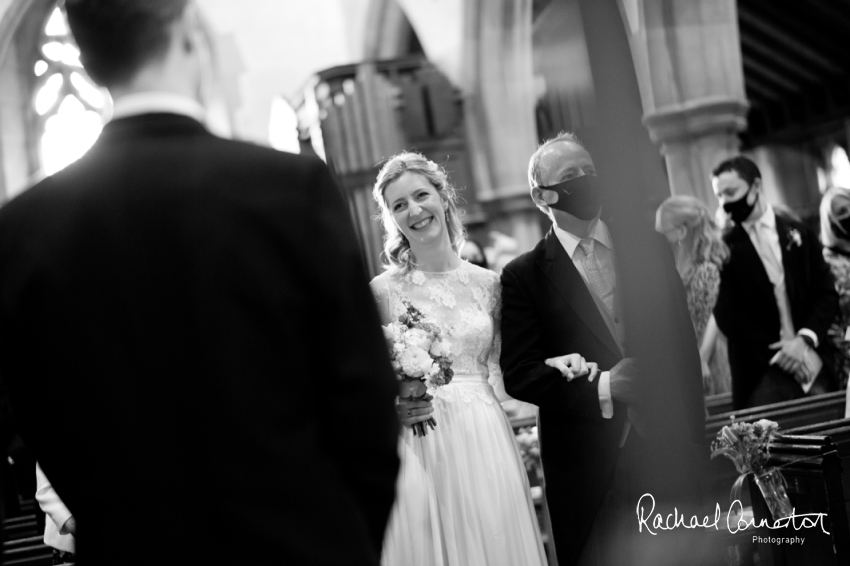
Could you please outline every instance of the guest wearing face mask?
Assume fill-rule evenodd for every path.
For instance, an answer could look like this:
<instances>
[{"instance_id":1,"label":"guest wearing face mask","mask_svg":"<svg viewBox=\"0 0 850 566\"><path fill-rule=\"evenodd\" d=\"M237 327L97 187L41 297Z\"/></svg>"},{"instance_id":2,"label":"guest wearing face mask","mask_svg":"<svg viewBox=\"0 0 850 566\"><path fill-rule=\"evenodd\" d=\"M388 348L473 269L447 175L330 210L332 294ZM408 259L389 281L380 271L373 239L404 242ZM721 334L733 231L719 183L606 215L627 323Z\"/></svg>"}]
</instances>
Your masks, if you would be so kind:
<instances>
[{"instance_id":1,"label":"guest wearing face mask","mask_svg":"<svg viewBox=\"0 0 850 566\"><path fill-rule=\"evenodd\" d=\"M737 409L779 402L836 390L828 330L838 311L838 299L832 274L823 257L821 247L814 234L803 224L776 210L766 201L760 172L755 163L742 155L721 162L712 173L712 188L731 221L723 238L730 249L730 259L722 270L719 294L714 314L720 330L727 336L732 377L733 406Z\"/></svg>"},{"instance_id":2,"label":"guest wearing face mask","mask_svg":"<svg viewBox=\"0 0 850 566\"><path fill-rule=\"evenodd\" d=\"M666 199L656 211L656 230L665 235L672 247L677 269L685 287L688 307L699 345L702 368L704 392L709 395L730 391L731 380L726 351L726 340L720 333L712 313L718 296L721 270L729 255L729 251L707 207L696 197L685 195L676 195Z\"/></svg>"},{"instance_id":3,"label":"guest wearing face mask","mask_svg":"<svg viewBox=\"0 0 850 566\"><path fill-rule=\"evenodd\" d=\"M839 385L846 387L850 373L850 190L843 188L831 188L824 194L820 207L821 240L824 246L824 258L829 266L836 281L836 287L839 297L839 313L829 330L828 335L835 349L833 360L835 373ZM848 410L845 416L850 417L850 404L848 404Z\"/></svg>"}]
</instances>

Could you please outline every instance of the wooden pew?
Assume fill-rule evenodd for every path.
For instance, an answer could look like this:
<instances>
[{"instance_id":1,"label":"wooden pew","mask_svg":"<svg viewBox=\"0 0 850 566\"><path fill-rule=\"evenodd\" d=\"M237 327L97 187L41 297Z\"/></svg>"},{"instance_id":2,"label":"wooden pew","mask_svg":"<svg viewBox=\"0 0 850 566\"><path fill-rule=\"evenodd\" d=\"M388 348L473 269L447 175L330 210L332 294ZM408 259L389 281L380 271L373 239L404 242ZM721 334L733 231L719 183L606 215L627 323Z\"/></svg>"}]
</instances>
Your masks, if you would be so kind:
<instances>
[{"instance_id":1,"label":"wooden pew","mask_svg":"<svg viewBox=\"0 0 850 566\"><path fill-rule=\"evenodd\" d=\"M784 402L717 414L706 419L706 437L709 442L713 440L722 427L734 421L752 422L764 418L777 422L782 429L787 429L843 418L846 402L846 395L844 391L829 393Z\"/></svg>"},{"instance_id":2,"label":"wooden pew","mask_svg":"<svg viewBox=\"0 0 850 566\"><path fill-rule=\"evenodd\" d=\"M28 500L22 503L21 507L25 514L17 517L7 519L3 521L3 539L1 563L5 566L50 566L53 560L52 555L52 549L43 543L43 532L38 527L34 509L35 505L34 501Z\"/></svg>"},{"instance_id":3,"label":"wooden pew","mask_svg":"<svg viewBox=\"0 0 850 566\"><path fill-rule=\"evenodd\" d=\"M8 541L3 544L2 563L5 566L51 566L53 559L52 549L44 544L42 536L38 536L14 541Z\"/></svg>"},{"instance_id":4,"label":"wooden pew","mask_svg":"<svg viewBox=\"0 0 850 566\"><path fill-rule=\"evenodd\" d=\"M845 506L847 510L848 517L850 517L850 419L840 419L823 423L815 424L797 428L787 431L787 434L802 435L815 435L828 437L836 446L839 458L841 459L843 471L842 476L842 482L845 495Z\"/></svg>"},{"instance_id":5,"label":"wooden pew","mask_svg":"<svg viewBox=\"0 0 850 566\"><path fill-rule=\"evenodd\" d=\"M803 537L806 541L801 545L757 543L760 565L790 566L798 564L808 564L844 566L850 563L850 533L842 475L842 466L836 445L826 436L779 435L772 447L768 466L780 467L787 482L787 492L796 514L827 513L828 517L824 519L824 529L830 533L826 535L819 527L798 530L791 527L780 529L747 529L759 537L786 538ZM768 508L752 476L748 480L754 516L757 522L763 518L772 521Z\"/></svg>"},{"instance_id":6,"label":"wooden pew","mask_svg":"<svg viewBox=\"0 0 850 566\"><path fill-rule=\"evenodd\" d=\"M763 418L779 422L781 432L788 431L795 427L810 425L834 421L844 415L845 392L839 392L815 396L733 412L729 412L710 417L706 420L706 441L708 445L714 440L722 426L731 424L733 415L736 421L753 422ZM739 475L731 461L724 457L719 457L710 461L705 479L704 490L705 499L712 504L719 503L728 510L730 490Z\"/></svg>"},{"instance_id":7,"label":"wooden pew","mask_svg":"<svg viewBox=\"0 0 850 566\"><path fill-rule=\"evenodd\" d=\"M706 396L705 403L709 416L714 416L723 413L727 413L733 411L732 400L732 396L730 392L724 393L714 395Z\"/></svg>"}]
</instances>

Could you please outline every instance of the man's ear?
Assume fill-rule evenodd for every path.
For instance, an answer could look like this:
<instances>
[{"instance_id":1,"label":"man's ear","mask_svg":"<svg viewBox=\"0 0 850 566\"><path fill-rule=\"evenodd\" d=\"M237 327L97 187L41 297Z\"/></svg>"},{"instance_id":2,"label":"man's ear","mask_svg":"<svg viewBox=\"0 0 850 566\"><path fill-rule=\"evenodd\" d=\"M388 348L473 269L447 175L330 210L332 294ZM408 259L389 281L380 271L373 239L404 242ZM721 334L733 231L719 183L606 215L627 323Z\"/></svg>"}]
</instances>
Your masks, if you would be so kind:
<instances>
[{"instance_id":1,"label":"man's ear","mask_svg":"<svg viewBox=\"0 0 850 566\"><path fill-rule=\"evenodd\" d=\"M180 34L181 42L187 54L202 47L198 43L203 40L204 32L203 24L199 9L196 3L190 1L187 4L181 17L175 22L176 28L176 33Z\"/></svg>"},{"instance_id":2,"label":"man's ear","mask_svg":"<svg viewBox=\"0 0 850 566\"><path fill-rule=\"evenodd\" d=\"M559 196L556 192L535 187L531 189L531 197L537 206L548 206L557 203Z\"/></svg>"}]
</instances>

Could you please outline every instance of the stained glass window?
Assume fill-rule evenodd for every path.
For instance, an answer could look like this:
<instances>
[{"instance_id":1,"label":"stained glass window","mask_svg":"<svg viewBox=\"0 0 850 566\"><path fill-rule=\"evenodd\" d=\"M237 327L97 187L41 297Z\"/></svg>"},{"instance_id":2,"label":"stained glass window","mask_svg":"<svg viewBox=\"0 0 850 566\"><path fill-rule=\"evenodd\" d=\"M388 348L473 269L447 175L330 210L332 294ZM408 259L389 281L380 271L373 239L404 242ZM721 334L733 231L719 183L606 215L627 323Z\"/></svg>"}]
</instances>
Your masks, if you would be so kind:
<instances>
[{"instance_id":1,"label":"stained glass window","mask_svg":"<svg viewBox=\"0 0 850 566\"><path fill-rule=\"evenodd\" d=\"M39 151L43 172L48 175L55 173L75 161L85 153L99 136L102 126L102 116L111 106L111 100L105 89L99 88L89 79L80 61L80 53L70 33L65 14L59 6L51 12L45 24L40 44L40 57L34 66L33 72L37 78L33 106L40 125Z\"/></svg>"}]
</instances>

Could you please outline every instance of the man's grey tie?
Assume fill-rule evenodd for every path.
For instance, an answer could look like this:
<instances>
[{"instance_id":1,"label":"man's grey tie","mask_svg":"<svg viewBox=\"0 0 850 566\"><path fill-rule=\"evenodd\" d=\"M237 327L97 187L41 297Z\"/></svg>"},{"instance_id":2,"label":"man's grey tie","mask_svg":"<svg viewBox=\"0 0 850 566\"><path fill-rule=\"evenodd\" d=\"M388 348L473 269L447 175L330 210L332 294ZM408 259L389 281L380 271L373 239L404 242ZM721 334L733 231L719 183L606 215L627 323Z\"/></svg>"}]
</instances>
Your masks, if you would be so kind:
<instances>
[{"instance_id":1,"label":"man's grey tie","mask_svg":"<svg viewBox=\"0 0 850 566\"><path fill-rule=\"evenodd\" d=\"M613 314L614 308L614 293L615 283L613 274L606 271L603 267L594 249L596 245L595 240L591 238L584 238L579 245L586 256L583 261L589 284L594 293L600 298L608 309L609 313Z\"/></svg>"}]
</instances>

